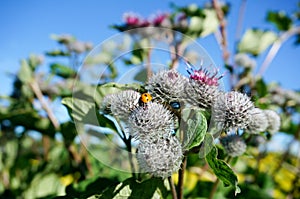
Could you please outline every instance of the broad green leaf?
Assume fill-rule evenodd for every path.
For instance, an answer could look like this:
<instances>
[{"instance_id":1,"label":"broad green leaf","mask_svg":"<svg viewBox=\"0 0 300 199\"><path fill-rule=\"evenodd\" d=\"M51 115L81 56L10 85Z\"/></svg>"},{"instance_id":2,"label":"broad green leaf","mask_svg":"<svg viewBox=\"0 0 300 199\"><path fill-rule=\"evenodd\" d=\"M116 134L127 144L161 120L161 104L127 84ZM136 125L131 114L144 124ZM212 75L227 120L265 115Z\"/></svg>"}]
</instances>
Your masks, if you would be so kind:
<instances>
[{"instance_id":1,"label":"broad green leaf","mask_svg":"<svg viewBox=\"0 0 300 199\"><path fill-rule=\"evenodd\" d=\"M200 35L202 37L204 37L216 31L219 25L219 21L218 19L215 11L211 9L204 9L203 12L205 16L205 17L202 24L202 31Z\"/></svg>"},{"instance_id":2,"label":"broad green leaf","mask_svg":"<svg viewBox=\"0 0 300 199\"><path fill-rule=\"evenodd\" d=\"M38 174L34 176L34 178L31 183L29 187L24 193L23 197L21 198L38 198L45 197L50 195L55 196L53 195L59 194L60 195L64 193L64 186L60 183L59 178L55 173L51 173L47 174L43 173L38 173Z\"/></svg>"},{"instance_id":3,"label":"broad green leaf","mask_svg":"<svg viewBox=\"0 0 300 199\"><path fill-rule=\"evenodd\" d=\"M292 19L286 15L286 13L282 11L279 12L269 11L267 15L267 20L275 25L278 29L279 30L284 31L289 30L292 26Z\"/></svg>"},{"instance_id":4,"label":"broad green leaf","mask_svg":"<svg viewBox=\"0 0 300 199\"><path fill-rule=\"evenodd\" d=\"M147 70L144 68L143 68L134 76L134 80L141 82L146 82L147 80Z\"/></svg>"},{"instance_id":5,"label":"broad green leaf","mask_svg":"<svg viewBox=\"0 0 300 199\"><path fill-rule=\"evenodd\" d=\"M76 71L75 71L69 67L61 64L55 63L50 65L51 71L53 73L64 78L74 77L76 75Z\"/></svg>"},{"instance_id":6,"label":"broad green leaf","mask_svg":"<svg viewBox=\"0 0 300 199\"><path fill-rule=\"evenodd\" d=\"M83 181L77 184L72 184L66 188L66 196L68 196L74 198L87 198L92 196L96 194L100 194L106 189L109 187L114 186L118 184L118 181L115 179L111 178L107 178L99 177L98 176Z\"/></svg>"},{"instance_id":7,"label":"broad green leaf","mask_svg":"<svg viewBox=\"0 0 300 199\"><path fill-rule=\"evenodd\" d=\"M192 18L191 16L189 27L189 31L194 32L198 32L202 31L203 23L202 25L203 21L203 18L198 16L193 16Z\"/></svg>"},{"instance_id":8,"label":"broad green leaf","mask_svg":"<svg viewBox=\"0 0 300 199\"><path fill-rule=\"evenodd\" d=\"M67 145L67 146L73 141L77 134L76 127L74 123L69 121L67 122L66 122L60 125L60 130L62 135L64 139L64 141Z\"/></svg>"},{"instance_id":9,"label":"broad green leaf","mask_svg":"<svg viewBox=\"0 0 300 199\"><path fill-rule=\"evenodd\" d=\"M181 113L181 117L180 130L184 132L183 148L187 150L200 145L204 138L207 130L207 121L205 117L201 112L200 109L192 108L185 108L187 109L183 109Z\"/></svg>"},{"instance_id":10,"label":"broad green leaf","mask_svg":"<svg viewBox=\"0 0 300 199\"><path fill-rule=\"evenodd\" d=\"M21 66L18 74L18 78L24 83L28 83L32 80L32 76L33 72L29 65L27 61L23 59L21 62Z\"/></svg>"},{"instance_id":11,"label":"broad green leaf","mask_svg":"<svg viewBox=\"0 0 300 199\"><path fill-rule=\"evenodd\" d=\"M76 98L67 97L62 99L62 104L66 106L68 109L70 115L73 120L81 122L86 121L86 117L91 110L94 109L95 109L95 107L94 103L84 100Z\"/></svg>"},{"instance_id":12,"label":"broad green leaf","mask_svg":"<svg viewBox=\"0 0 300 199\"><path fill-rule=\"evenodd\" d=\"M223 182L225 186L227 186L231 185L231 186L235 187L235 194L240 193L241 191L239 187L237 186L238 182L238 179L236 175L232 169L225 161L217 159L217 148L215 147L213 147L211 151L207 154L206 159L207 162L217 177Z\"/></svg>"},{"instance_id":13,"label":"broad green leaf","mask_svg":"<svg viewBox=\"0 0 300 199\"><path fill-rule=\"evenodd\" d=\"M164 181L160 178L152 178L148 180L142 182L138 182L134 179L133 178L129 178L123 182L106 190L100 195L99 199L108 199L106 198L117 199L121 198L124 199L142 199L140 198L154 199L167 198L165 197L169 194L164 184Z\"/></svg>"},{"instance_id":14,"label":"broad green leaf","mask_svg":"<svg viewBox=\"0 0 300 199\"><path fill-rule=\"evenodd\" d=\"M272 44L275 42L278 37L277 36L274 32L270 31L266 31L251 29L250 29L246 31L246 32L243 36L239 44L238 45L238 49L239 53L250 53L255 56L256 56L261 53L265 50Z\"/></svg>"},{"instance_id":15,"label":"broad green leaf","mask_svg":"<svg viewBox=\"0 0 300 199\"><path fill-rule=\"evenodd\" d=\"M199 157L201 158L205 158L210 151L215 147L214 143L214 139L212 134L208 132L205 135L204 139L201 145L200 144L199 153Z\"/></svg>"},{"instance_id":16,"label":"broad green leaf","mask_svg":"<svg viewBox=\"0 0 300 199\"><path fill-rule=\"evenodd\" d=\"M76 98L67 97L62 99L62 104L66 106L68 110L69 114L73 120L73 121L82 123L87 124L96 125L96 126L100 125L102 127L106 127L116 131L116 128L113 122L107 118L103 115L99 114L98 110L96 110L96 108L95 103L94 103L84 100Z\"/></svg>"},{"instance_id":17,"label":"broad green leaf","mask_svg":"<svg viewBox=\"0 0 300 199\"><path fill-rule=\"evenodd\" d=\"M256 81L256 85L254 86L256 86L256 90L259 98L262 97L263 97L268 94L268 91L267 86L263 79L261 78Z\"/></svg>"}]
</instances>

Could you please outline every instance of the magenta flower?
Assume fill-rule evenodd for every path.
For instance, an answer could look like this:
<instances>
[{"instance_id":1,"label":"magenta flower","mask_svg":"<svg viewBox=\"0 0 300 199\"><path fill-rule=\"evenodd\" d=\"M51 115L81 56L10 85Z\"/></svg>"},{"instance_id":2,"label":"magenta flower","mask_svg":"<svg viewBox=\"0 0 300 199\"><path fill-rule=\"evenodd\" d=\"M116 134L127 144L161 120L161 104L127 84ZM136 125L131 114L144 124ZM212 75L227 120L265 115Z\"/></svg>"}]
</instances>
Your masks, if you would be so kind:
<instances>
[{"instance_id":1,"label":"magenta flower","mask_svg":"<svg viewBox=\"0 0 300 199\"><path fill-rule=\"evenodd\" d=\"M187 67L188 65L187 71L189 74L191 79L198 81L199 81L204 84L211 86L218 86L219 84L219 82L218 82L224 75L217 77L218 71L219 70L215 70L213 74L211 74L208 70L204 69L203 69L202 65L198 70L196 69L187 62Z\"/></svg>"},{"instance_id":2,"label":"magenta flower","mask_svg":"<svg viewBox=\"0 0 300 199\"><path fill-rule=\"evenodd\" d=\"M125 24L129 26L139 26L143 21L143 19L141 17L134 13L125 13L123 19L124 17Z\"/></svg>"},{"instance_id":3,"label":"magenta flower","mask_svg":"<svg viewBox=\"0 0 300 199\"><path fill-rule=\"evenodd\" d=\"M154 26L160 26L164 20L165 19L168 17L168 14L164 13L162 14L160 14L155 17L152 22Z\"/></svg>"}]
</instances>

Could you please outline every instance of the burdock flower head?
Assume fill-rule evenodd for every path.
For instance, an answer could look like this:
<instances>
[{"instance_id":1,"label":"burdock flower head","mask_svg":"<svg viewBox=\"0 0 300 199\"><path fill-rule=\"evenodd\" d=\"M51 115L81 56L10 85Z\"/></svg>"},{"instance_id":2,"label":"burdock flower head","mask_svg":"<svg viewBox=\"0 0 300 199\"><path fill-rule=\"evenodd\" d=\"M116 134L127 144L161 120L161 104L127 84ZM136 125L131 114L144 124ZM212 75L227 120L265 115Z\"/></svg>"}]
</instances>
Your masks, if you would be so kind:
<instances>
[{"instance_id":1,"label":"burdock flower head","mask_svg":"<svg viewBox=\"0 0 300 199\"><path fill-rule=\"evenodd\" d=\"M125 13L123 16L123 20L124 20L126 25L128 26L135 27L142 26L140 25L144 24L144 19L142 19L142 17L135 13L129 12L130 13Z\"/></svg>"},{"instance_id":2,"label":"burdock flower head","mask_svg":"<svg viewBox=\"0 0 300 199\"><path fill-rule=\"evenodd\" d=\"M140 106L133 110L128 120L129 132L133 137L140 139L144 138L145 136L160 137L169 137L173 129L174 121L173 114L161 104L154 102L149 102L144 106Z\"/></svg>"},{"instance_id":3,"label":"burdock flower head","mask_svg":"<svg viewBox=\"0 0 300 199\"><path fill-rule=\"evenodd\" d=\"M133 110L137 107L140 97L140 93L132 90L126 90L113 94L107 95L103 100L101 109L105 111L109 111L115 116L121 119L128 119L129 116Z\"/></svg>"},{"instance_id":4,"label":"burdock flower head","mask_svg":"<svg viewBox=\"0 0 300 199\"><path fill-rule=\"evenodd\" d=\"M267 131L272 134L273 133L278 132L280 128L281 122L280 117L275 111L271 110L264 110L264 112L267 118L268 124Z\"/></svg>"},{"instance_id":5,"label":"burdock flower head","mask_svg":"<svg viewBox=\"0 0 300 199\"><path fill-rule=\"evenodd\" d=\"M245 129L250 124L252 117L252 111L254 108L254 106L249 97L244 94L234 91L230 91L232 92L224 93L220 93L220 94L215 102L213 106L213 111L212 109L213 114L212 116L217 126L218 127L222 129L229 130L233 130L238 128L243 129Z\"/></svg>"},{"instance_id":6,"label":"burdock flower head","mask_svg":"<svg viewBox=\"0 0 300 199\"><path fill-rule=\"evenodd\" d=\"M219 92L218 88L219 84L219 81L223 76L224 75L218 76L218 70L217 70L212 74L207 70L201 66L201 68L197 70L191 65L187 62L187 67L188 65L187 71L190 75L190 80L186 85L184 94L184 98L188 101L187 102L195 106L199 106L201 108L210 109L217 96Z\"/></svg>"},{"instance_id":7,"label":"burdock flower head","mask_svg":"<svg viewBox=\"0 0 300 199\"><path fill-rule=\"evenodd\" d=\"M146 87L155 99L159 99L160 100L169 102L173 101L177 101L182 94L184 90L185 85L188 80L187 78L183 76L175 70L163 70L153 75L149 80Z\"/></svg>"},{"instance_id":8,"label":"burdock flower head","mask_svg":"<svg viewBox=\"0 0 300 199\"><path fill-rule=\"evenodd\" d=\"M242 155L246 150L247 145L246 144L243 139L239 136L235 134L231 134L233 135L230 135L220 138L220 141L225 150L228 155L234 157Z\"/></svg>"},{"instance_id":9,"label":"burdock flower head","mask_svg":"<svg viewBox=\"0 0 300 199\"><path fill-rule=\"evenodd\" d=\"M247 128L247 132L255 134L262 132L263 132L267 129L268 125L268 121L266 115L263 110L262 110L258 108L254 108L253 110L252 108L250 115L252 115L250 122Z\"/></svg>"},{"instance_id":10,"label":"burdock flower head","mask_svg":"<svg viewBox=\"0 0 300 199\"><path fill-rule=\"evenodd\" d=\"M145 138L139 143L137 157L138 162L140 166L143 171L155 175L153 176L165 178L171 176L175 172L179 170L182 160L183 156L181 145L177 138L174 136L167 138L158 138L154 140Z\"/></svg>"}]
</instances>

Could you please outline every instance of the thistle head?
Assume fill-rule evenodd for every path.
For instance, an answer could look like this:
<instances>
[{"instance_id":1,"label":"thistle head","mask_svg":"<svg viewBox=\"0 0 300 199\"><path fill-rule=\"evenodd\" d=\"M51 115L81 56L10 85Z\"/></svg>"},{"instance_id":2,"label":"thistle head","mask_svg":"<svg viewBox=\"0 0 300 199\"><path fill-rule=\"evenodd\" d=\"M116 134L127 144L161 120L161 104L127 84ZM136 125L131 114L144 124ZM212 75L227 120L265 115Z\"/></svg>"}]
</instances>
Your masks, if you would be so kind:
<instances>
[{"instance_id":1,"label":"thistle head","mask_svg":"<svg viewBox=\"0 0 300 199\"><path fill-rule=\"evenodd\" d=\"M166 108L161 104L154 102L150 101L144 106L139 106L135 109L131 113L128 120L128 124L130 132L129 132L134 138L141 139L146 136L159 137L169 137L173 128L174 122L173 114Z\"/></svg>"},{"instance_id":2,"label":"thistle head","mask_svg":"<svg viewBox=\"0 0 300 199\"><path fill-rule=\"evenodd\" d=\"M267 118L268 124L267 131L272 134L279 131L281 125L281 121L280 117L275 111L271 110L264 110L264 112Z\"/></svg>"},{"instance_id":3,"label":"thistle head","mask_svg":"<svg viewBox=\"0 0 300 199\"><path fill-rule=\"evenodd\" d=\"M157 177L165 178L171 176L173 173L178 171L180 167L182 161L183 155L181 144L175 136L169 137L171 138L167 138L147 139L150 137L146 137L139 142L137 157L138 162L142 171L149 173Z\"/></svg>"},{"instance_id":4,"label":"thistle head","mask_svg":"<svg viewBox=\"0 0 300 199\"><path fill-rule=\"evenodd\" d=\"M233 134L231 135L225 136L221 138L220 137L220 141L226 152L229 156L236 157L242 155L246 150L247 145L246 144L243 139L239 136L235 134Z\"/></svg>"},{"instance_id":5,"label":"thistle head","mask_svg":"<svg viewBox=\"0 0 300 199\"><path fill-rule=\"evenodd\" d=\"M238 128L243 129L247 128L251 121L252 115L252 111L254 108L254 106L249 97L247 95L234 91L230 91L232 92L224 93L220 93L217 99L213 105L213 118L218 127L222 129L229 130L237 129Z\"/></svg>"},{"instance_id":6,"label":"thistle head","mask_svg":"<svg viewBox=\"0 0 300 199\"><path fill-rule=\"evenodd\" d=\"M205 84L211 86L219 86L219 81L224 75L217 76L219 72L219 70L215 69L213 73L210 73L207 69L203 68L202 63L201 66L199 69L195 69L194 65L193 67L189 62L186 62L187 67L186 69L189 74L191 79L199 82L200 83Z\"/></svg>"},{"instance_id":7,"label":"thistle head","mask_svg":"<svg viewBox=\"0 0 300 199\"><path fill-rule=\"evenodd\" d=\"M132 90L127 90L123 91L105 96L105 97L102 102L101 106L101 110L110 112L115 116L121 119L128 119L128 118L131 113L138 105L139 100L141 95L140 93Z\"/></svg>"}]
</instances>

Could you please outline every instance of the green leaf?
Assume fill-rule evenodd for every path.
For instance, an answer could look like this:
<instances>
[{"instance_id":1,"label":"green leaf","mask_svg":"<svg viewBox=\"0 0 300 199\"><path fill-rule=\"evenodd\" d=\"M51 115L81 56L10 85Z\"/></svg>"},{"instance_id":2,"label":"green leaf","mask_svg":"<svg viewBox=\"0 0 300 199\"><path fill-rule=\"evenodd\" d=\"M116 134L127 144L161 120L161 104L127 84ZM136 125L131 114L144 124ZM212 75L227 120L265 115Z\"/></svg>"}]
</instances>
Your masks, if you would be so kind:
<instances>
[{"instance_id":1,"label":"green leaf","mask_svg":"<svg viewBox=\"0 0 300 199\"><path fill-rule=\"evenodd\" d=\"M202 30L202 28L203 18L198 16L193 16L192 18L191 16L189 27L189 31L194 32L201 32Z\"/></svg>"},{"instance_id":2,"label":"green leaf","mask_svg":"<svg viewBox=\"0 0 300 199\"><path fill-rule=\"evenodd\" d=\"M59 56L70 56L70 53L69 52L65 52L61 50L52 50L54 51L50 51L46 52L46 55L54 57Z\"/></svg>"},{"instance_id":3,"label":"green leaf","mask_svg":"<svg viewBox=\"0 0 300 199\"><path fill-rule=\"evenodd\" d=\"M64 141L67 145L68 146L73 141L77 134L76 127L74 123L69 121L67 122L66 122L60 125L60 130L62 135L64 139Z\"/></svg>"},{"instance_id":4,"label":"green leaf","mask_svg":"<svg viewBox=\"0 0 300 199\"><path fill-rule=\"evenodd\" d=\"M141 82L146 82L147 80L147 70L144 68L143 68L134 76L134 80Z\"/></svg>"},{"instance_id":5,"label":"green leaf","mask_svg":"<svg viewBox=\"0 0 300 199\"><path fill-rule=\"evenodd\" d=\"M24 193L23 197L26 198L39 198L44 197L50 195L58 194L60 195L64 193L64 187L60 182L60 181L57 175L54 173L44 174L46 173L38 173L34 178L31 183L29 187Z\"/></svg>"},{"instance_id":6,"label":"green leaf","mask_svg":"<svg viewBox=\"0 0 300 199\"><path fill-rule=\"evenodd\" d=\"M250 29L246 31L246 32L243 36L239 44L238 45L238 49L239 53L250 53L255 56L256 56L261 53L265 50L272 44L275 42L278 37L277 36L274 32L270 31L266 31L251 29Z\"/></svg>"},{"instance_id":7,"label":"green leaf","mask_svg":"<svg viewBox=\"0 0 300 199\"><path fill-rule=\"evenodd\" d=\"M111 83L108 83L101 85L101 88L106 88L110 87L115 88L122 90L131 89L135 89L137 90L141 88L141 85L137 83L126 84L122 84L114 82L109 82Z\"/></svg>"},{"instance_id":8,"label":"green leaf","mask_svg":"<svg viewBox=\"0 0 300 199\"><path fill-rule=\"evenodd\" d=\"M42 64L44 59L44 57L40 55L31 54L29 57L28 62L30 67L34 70L37 66Z\"/></svg>"},{"instance_id":9,"label":"green leaf","mask_svg":"<svg viewBox=\"0 0 300 199\"><path fill-rule=\"evenodd\" d=\"M200 35L202 37L204 37L210 34L215 32L217 29L219 25L219 21L217 17L216 12L212 9L205 9L203 10L205 17L202 24L202 30L203 30Z\"/></svg>"},{"instance_id":10,"label":"green leaf","mask_svg":"<svg viewBox=\"0 0 300 199\"><path fill-rule=\"evenodd\" d=\"M204 139L207 129L207 121L205 117L201 112L200 109L194 108L185 108L187 109L183 109L181 113L181 117L180 130L184 131L184 134L183 147L188 150L196 146L199 146Z\"/></svg>"},{"instance_id":11,"label":"green leaf","mask_svg":"<svg viewBox=\"0 0 300 199\"><path fill-rule=\"evenodd\" d=\"M263 79L261 78L256 81L256 85L254 86L256 86L256 90L258 95L257 97L263 97L268 94L268 91L267 86Z\"/></svg>"},{"instance_id":12,"label":"green leaf","mask_svg":"<svg viewBox=\"0 0 300 199\"><path fill-rule=\"evenodd\" d=\"M66 188L66 196L68 196L74 198L87 198L92 196L96 194L100 194L107 188L113 186L114 186L119 183L118 182L116 179L99 177L98 176L83 181L77 184L72 184Z\"/></svg>"},{"instance_id":13,"label":"green leaf","mask_svg":"<svg viewBox=\"0 0 300 199\"><path fill-rule=\"evenodd\" d=\"M18 74L18 78L22 81L21 82L25 83L29 83L31 81L33 72L30 67L27 61L23 59L22 61L21 59L21 66Z\"/></svg>"},{"instance_id":14,"label":"green leaf","mask_svg":"<svg viewBox=\"0 0 300 199\"><path fill-rule=\"evenodd\" d=\"M9 141L8 141L2 146L4 150L4 151L0 152L3 153L5 158L3 158L6 169L11 167L14 166L16 159L18 155L18 148L19 148L17 140L11 140Z\"/></svg>"},{"instance_id":15,"label":"green leaf","mask_svg":"<svg viewBox=\"0 0 300 199\"><path fill-rule=\"evenodd\" d=\"M123 182L104 191L99 198L100 199L108 199L106 198L117 199L121 198L124 199L138 199L145 198L149 199L160 198L166 198L168 194L168 192L165 186L164 185L164 181L160 178L152 178L148 180L142 182L138 182L134 179L133 178L129 178Z\"/></svg>"},{"instance_id":16,"label":"green leaf","mask_svg":"<svg viewBox=\"0 0 300 199\"><path fill-rule=\"evenodd\" d=\"M51 71L53 73L64 78L74 77L76 75L76 71L75 71L69 67L61 64L55 63L50 65Z\"/></svg>"},{"instance_id":17,"label":"green leaf","mask_svg":"<svg viewBox=\"0 0 300 199\"><path fill-rule=\"evenodd\" d=\"M284 31L289 30L292 26L292 22L291 18L287 16L285 12L281 11L279 12L269 11L267 15L267 21L271 22L271 23L275 24L275 25L278 29L279 30Z\"/></svg>"},{"instance_id":18,"label":"green leaf","mask_svg":"<svg viewBox=\"0 0 300 199\"><path fill-rule=\"evenodd\" d=\"M94 109L95 109L95 107L94 103L84 100L75 98L68 97L62 99L62 104L66 106L68 109L70 115L73 120L76 121L82 122L86 121L86 117L91 110Z\"/></svg>"},{"instance_id":19,"label":"green leaf","mask_svg":"<svg viewBox=\"0 0 300 199\"><path fill-rule=\"evenodd\" d=\"M211 151L207 154L206 159L207 162L217 177L223 182L225 186L229 186L230 185L234 187L235 187L235 194L240 193L241 191L239 187L237 186L238 182L238 179L236 175L231 168L225 161L217 159L217 151L216 147L213 147Z\"/></svg>"},{"instance_id":20,"label":"green leaf","mask_svg":"<svg viewBox=\"0 0 300 199\"><path fill-rule=\"evenodd\" d=\"M62 104L66 106L68 110L69 114L74 122L78 122L86 124L96 125L96 126L100 125L102 127L106 127L111 129L117 132L116 128L117 129L114 123L103 115L99 114L98 110L96 110L96 108L95 103L80 99L76 98L67 97L62 99Z\"/></svg>"}]
</instances>

